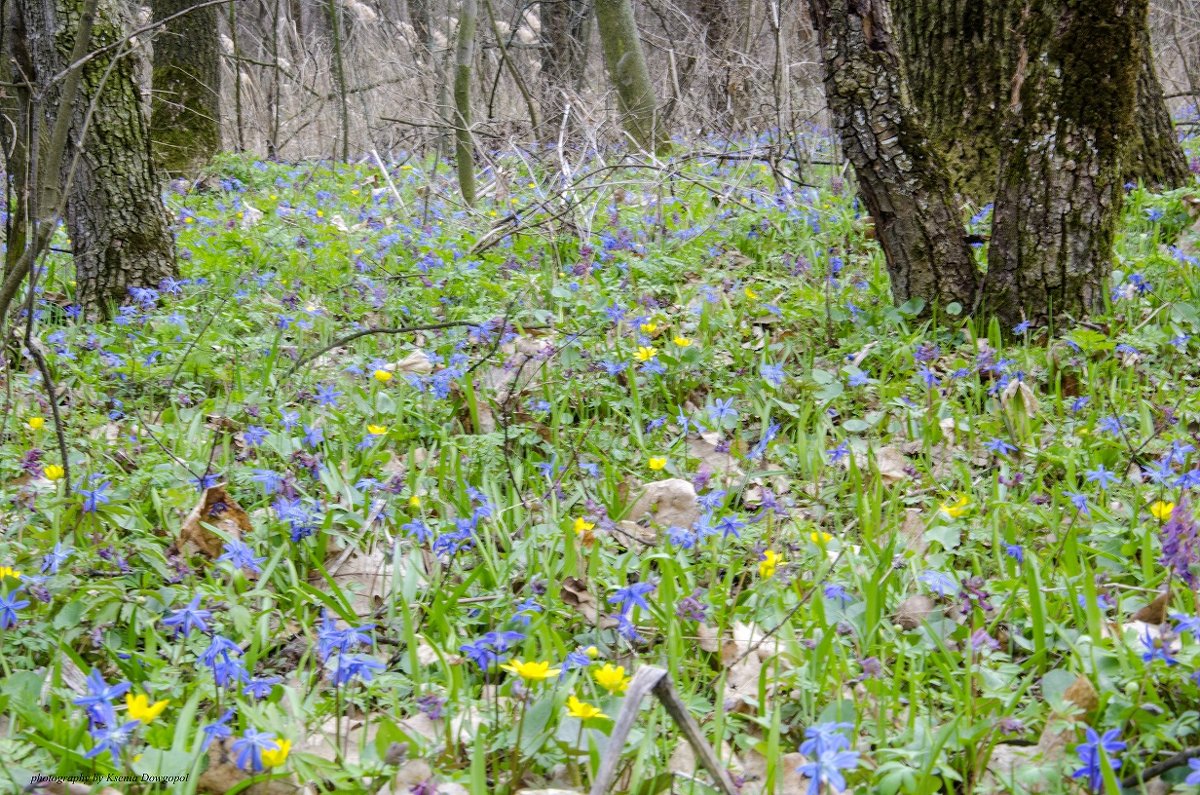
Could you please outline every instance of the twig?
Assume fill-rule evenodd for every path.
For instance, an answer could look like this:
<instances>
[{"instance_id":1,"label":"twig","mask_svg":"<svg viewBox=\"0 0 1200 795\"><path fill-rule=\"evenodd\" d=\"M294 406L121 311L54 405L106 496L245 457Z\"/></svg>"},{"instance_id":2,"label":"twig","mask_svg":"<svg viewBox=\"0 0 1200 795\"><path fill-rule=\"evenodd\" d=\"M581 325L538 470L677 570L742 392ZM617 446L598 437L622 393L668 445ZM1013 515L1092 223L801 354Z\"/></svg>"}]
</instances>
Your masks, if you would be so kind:
<instances>
[{"instance_id":1,"label":"twig","mask_svg":"<svg viewBox=\"0 0 1200 795\"><path fill-rule=\"evenodd\" d=\"M1200 746L1196 746L1184 750L1158 763L1125 778L1121 783L1121 788L1132 788L1140 786L1170 770L1184 765L1194 758L1200 758Z\"/></svg>"}]
</instances>

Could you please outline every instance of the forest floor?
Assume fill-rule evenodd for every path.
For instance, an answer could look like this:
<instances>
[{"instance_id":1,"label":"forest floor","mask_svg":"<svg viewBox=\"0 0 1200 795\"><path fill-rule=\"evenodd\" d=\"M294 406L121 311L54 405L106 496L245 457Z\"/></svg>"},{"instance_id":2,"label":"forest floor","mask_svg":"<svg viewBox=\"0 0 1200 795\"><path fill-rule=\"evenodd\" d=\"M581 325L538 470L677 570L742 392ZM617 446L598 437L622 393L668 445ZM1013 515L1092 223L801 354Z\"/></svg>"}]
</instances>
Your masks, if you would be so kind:
<instances>
[{"instance_id":1,"label":"forest floor","mask_svg":"<svg viewBox=\"0 0 1200 795\"><path fill-rule=\"evenodd\" d=\"M58 775L131 792L335 792L448 793L583 792L615 762L614 793L720 792L696 761L713 748L741 793L836 792L1109 791L1200 740L1200 544L1191 496L1200 485L1200 274L1197 191L1127 192L1109 312L1065 329L975 327L952 316L940 329L915 321L920 306L893 307L881 256L848 184L813 173L796 185L756 163L693 155L662 171L614 167L592 157L574 165L571 178L516 157L500 158L476 212L458 207L451 172L414 160L389 167L267 164L228 158L194 189L171 193L184 278L142 292L105 325L76 320L67 255L52 255L36 306L36 330L53 376L69 460L64 464L46 388L33 361L19 361L5 387L0 467L0 792ZM633 709L629 679L650 666L664 668L704 739L692 747L653 693ZM1165 792L1200 774L1182 760L1145 791ZM620 749L607 743L624 708L635 720ZM968 207L963 223L985 237L990 213Z\"/></svg>"}]
</instances>

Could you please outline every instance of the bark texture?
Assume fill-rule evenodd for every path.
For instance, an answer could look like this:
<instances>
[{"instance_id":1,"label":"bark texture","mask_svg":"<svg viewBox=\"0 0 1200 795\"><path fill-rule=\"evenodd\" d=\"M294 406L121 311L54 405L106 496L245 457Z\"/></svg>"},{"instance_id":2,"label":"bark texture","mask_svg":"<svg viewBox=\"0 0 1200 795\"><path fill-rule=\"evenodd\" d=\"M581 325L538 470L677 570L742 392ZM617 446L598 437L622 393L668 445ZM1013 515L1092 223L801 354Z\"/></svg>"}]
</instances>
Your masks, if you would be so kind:
<instances>
[{"instance_id":1,"label":"bark texture","mask_svg":"<svg viewBox=\"0 0 1200 795\"><path fill-rule=\"evenodd\" d=\"M472 118L471 109L470 83L473 60L474 42L478 11L477 0L462 0L460 8L455 61L454 87L455 127L455 154L459 185L465 203L470 207L474 206L476 195L474 164L474 141L471 129Z\"/></svg>"},{"instance_id":2,"label":"bark texture","mask_svg":"<svg viewBox=\"0 0 1200 795\"><path fill-rule=\"evenodd\" d=\"M1065 316L1081 317L1103 308L1111 263L1114 232L1123 193L1121 162L1131 132L1136 104L1141 41L1147 22L1148 0L1045 0L1031 5L1017 32L1021 48L1012 85L1010 117L1004 136L1012 142L1002 150L987 275L981 296L985 309L1008 326L1026 318L1040 325Z\"/></svg>"},{"instance_id":3,"label":"bark texture","mask_svg":"<svg viewBox=\"0 0 1200 795\"><path fill-rule=\"evenodd\" d=\"M1012 83L1024 41L1026 51L1042 52L1047 42L1033 41L1032 35L1055 36L1054 28L1047 26L1034 33L1021 23L1025 4L1000 0L892 0L895 29L913 102L926 124L932 142L942 154L955 192L980 204L991 201L995 195ZM1176 137L1155 68L1147 30L1140 45L1136 134L1130 138L1123 172L1127 180L1141 179L1155 188L1183 185L1189 177L1185 157ZM1029 12L1057 14L1061 2L1050 8L1035 2Z\"/></svg>"},{"instance_id":4,"label":"bark texture","mask_svg":"<svg viewBox=\"0 0 1200 795\"><path fill-rule=\"evenodd\" d=\"M155 21L166 19L182 12L187 12L167 22L153 41L153 93L150 131L156 166L167 175L193 175L218 153L221 146L220 123L220 81L218 27L218 10L216 6L201 7L197 0L153 0L152 8Z\"/></svg>"},{"instance_id":5,"label":"bark texture","mask_svg":"<svg viewBox=\"0 0 1200 795\"><path fill-rule=\"evenodd\" d=\"M634 145L646 152L664 152L667 147L667 136L658 112L658 104L642 46L630 0L595 0L595 10L606 69L616 91L622 124Z\"/></svg>"},{"instance_id":6,"label":"bark texture","mask_svg":"<svg viewBox=\"0 0 1200 795\"><path fill-rule=\"evenodd\" d=\"M885 252L894 299L898 303L921 297L929 304L972 306L979 277L952 195L950 179L916 111L909 102L896 45L891 37L886 0L809 0L821 45L827 100L847 157L855 167L861 194L876 225L876 237Z\"/></svg>"},{"instance_id":7,"label":"bark texture","mask_svg":"<svg viewBox=\"0 0 1200 795\"><path fill-rule=\"evenodd\" d=\"M117 46L92 60L83 68L80 98L74 105L70 125L70 142L61 164L61 184L69 186L65 215L75 261L78 296L90 315L105 314L110 303L125 300L131 287L156 287L163 278L177 275L173 241L152 162L145 114L128 45ZM47 94L43 107L35 109L52 125L59 89L50 81L66 68L83 4L81 0L17 0L36 87ZM119 43L127 24L120 0L100 0L90 45L95 49Z\"/></svg>"},{"instance_id":8,"label":"bark texture","mask_svg":"<svg viewBox=\"0 0 1200 795\"><path fill-rule=\"evenodd\" d=\"M541 27L541 80L542 138L552 140L556 139L562 125L568 97L573 96L584 75L585 63L584 41L589 12L587 4L582 0L543 0L539 5L539 20Z\"/></svg>"}]
</instances>

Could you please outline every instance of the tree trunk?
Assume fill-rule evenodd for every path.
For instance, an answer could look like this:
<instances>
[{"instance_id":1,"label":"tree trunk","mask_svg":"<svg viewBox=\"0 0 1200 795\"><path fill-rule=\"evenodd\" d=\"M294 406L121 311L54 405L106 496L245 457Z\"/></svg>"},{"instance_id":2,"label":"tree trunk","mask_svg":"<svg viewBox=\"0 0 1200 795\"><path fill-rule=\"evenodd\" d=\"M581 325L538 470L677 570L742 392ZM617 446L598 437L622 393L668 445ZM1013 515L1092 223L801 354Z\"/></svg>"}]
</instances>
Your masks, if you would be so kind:
<instances>
[{"instance_id":1,"label":"tree trunk","mask_svg":"<svg viewBox=\"0 0 1200 795\"><path fill-rule=\"evenodd\" d=\"M657 101L646 62L630 0L596 0L595 8L605 65L618 96L618 108L623 126L634 145L646 152L665 152L668 140L658 113Z\"/></svg>"},{"instance_id":2,"label":"tree trunk","mask_svg":"<svg viewBox=\"0 0 1200 795\"><path fill-rule=\"evenodd\" d=\"M952 202L949 178L915 109L908 103L898 53L890 33L885 0L809 0L819 37L828 105L846 154L855 168L861 194L875 223L876 237L885 252L894 300L901 304L915 297L944 307L952 302L972 307L979 275L970 248L964 237L959 212Z\"/></svg>"},{"instance_id":3,"label":"tree trunk","mask_svg":"<svg viewBox=\"0 0 1200 795\"><path fill-rule=\"evenodd\" d=\"M562 125L568 97L574 96L574 86L581 80L585 66L583 47L583 41L589 10L583 0L543 0L539 5L539 19L541 27L541 75L542 139L556 140Z\"/></svg>"},{"instance_id":4,"label":"tree trunk","mask_svg":"<svg viewBox=\"0 0 1200 795\"><path fill-rule=\"evenodd\" d=\"M474 48L474 42L477 17L477 0L461 0L455 58L454 93L455 156L460 190L467 206L474 207L476 194L474 164L474 141L471 129L471 108L470 85Z\"/></svg>"},{"instance_id":5,"label":"tree trunk","mask_svg":"<svg viewBox=\"0 0 1200 795\"><path fill-rule=\"evenodd\" d=\"M1010 101L1010 117L1003 135L1009 143L1001 153L988 271L981 297L987 310L1009 325L1028 319L1039 325L1067 316L1080 317L1103 309L1116 223L1123 194L1121 164L1134 120L1142 43L1147 21L1148 0L1044 0L1034 3L1016 31L1019 48Z\"/></svg>"},{"instance_id":6,"label":"tree trunk","mask_svg":"<svg viewBox=\"0 0 1200 795\"><path fill-rule=\"evenodd\" d=\"M932 144L942 153L954 192L981 205L995 196L1001 152L1007 145L1003 137L1013 76L1017 65L1022 4L998 0L893 0L896 34L914 104L925 121ZM1153 187L1181 186L1188 180L1187 162L1173 132L1147 33L1142 43L1138 81L1137 134L1130 138L1123 172L1127 181L1141 179ZM1040 35L1051 36L1049 28Z\"/></svg>"},{"instance_id":7,"label":"tree trunk","mask_svg":"<svg viewBox=\"0 0 1200 795\"><path fill-rule=\"evenodd\" d=\"M157 167L168 175L193 175L220 151L220 74L218 32L218 10L216 6L200 6L199 0L152 0L153 17L157 22L182 12L188 12L167 22L153 41L153 95L150 133Z\"/></svg>"},{"instance_id":8,"label":"tree trunk","mask_svg":"<svg viewBox=\"0 0 1200 795\"><path fill-rule=\"evenodd\" d=\"M430 0L407 0L407 4L409 19L418 40L427 55L433 51L432 20L430 5Z\"/></svg>"},{"instance_id":9,"label":"tree trunk","mask_svg":"<svg viewBox=\"0 0 1200 795\"><path fill-rule=\"evenodd\" d=\"M132 59L119 45L127 28L119 0L100 0L90 43L93 49L114 45L114 49L94 58L83 67L80 100L73 105L68 146L61 163L61 184L69 186L66 208L66 221L75 262L78 298L90 315L106 314L110 303L126 299L130 287L156 287L162 279L177 275L172 239L151 158L146 117ZM34 109L52 122L60 88L50 81L67 67L83 5L82 0L17 0L25 27L35 86L46 93L44 107Z\"/></svg>"}]
</instances>

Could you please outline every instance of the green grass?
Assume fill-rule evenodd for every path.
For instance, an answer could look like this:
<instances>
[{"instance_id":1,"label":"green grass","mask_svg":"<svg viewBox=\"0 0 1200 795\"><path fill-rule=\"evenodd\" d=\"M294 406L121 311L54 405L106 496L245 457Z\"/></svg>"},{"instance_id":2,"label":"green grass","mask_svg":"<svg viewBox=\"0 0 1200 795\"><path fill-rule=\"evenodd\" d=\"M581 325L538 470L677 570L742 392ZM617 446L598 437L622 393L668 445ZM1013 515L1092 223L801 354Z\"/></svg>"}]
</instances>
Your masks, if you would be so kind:
<instances>
[{"instance_id":1,"label":"green grass","mask_svg":"<svg viewBox=\"0 0 1200 795\"><path fill-rule=\"evenodd\" d=\"M230 158L216 166L222 187L172 197L185 280L101 326L71 321L70 261L57 253L47 262L36 327L59 391L74 493L43 475L60 460L44 389L31 362L10 357L0 441L0 564L22 572L0 584L4 598L29 601L0 636L0 790L18 790L34 775L188 775L171 792L232 791L273 775L332 792L406 792L423 777L476 794L590 785L623 698L595 679L602 666L664 666L709 740L750 791L797 791L795 752L811 725L838 720L858 760L844 774L856 792L981 792L1005 778L995 759L1023 753L1017 774L1037 777L1047 792L1072 792L1084 724L1127 743L1104 788L1198 741L1197 637L1173 618L1162 627L1172 665L1150 655L1130 617L1172 581L1171 614L1197 616L1196 592L1164 567L1158 501L1182 503L1195 453L1200 286L1196 261L1173 246L1194 244L1183 192L1128 194L1109 312L1068 329L1032 329L1011 342L995 327L921 325L918 306L892 307L882 258L847 187L813 173L821 188L782 190L760 166L685 161L671 174L599 169L575 186L581 203L563 214L557 175L502 157L503 184L471 215L458 208L446 170L413 161L390 170L396 193L369 167L264 164ZM641 712L622 756L621 792L709 793L706 774L668 762L683 740L659 705ZM91 670L169 705L153 722L135 727L117 760L99 753L73 682ZM245 512L243 540L262 561L257 576L176 544L207 475ZM203 730L230 708L233 739L255 729L292 742L286 761L255 778L201 749ZM644 484L669 478L695 482L709 518L696 529L624 524ZM215 682L204 630L179 638L162 620L198 595L211 633L236 643L246 675L263 683L263 699ZM322 661L322 613L339 627L373 624L366 644L345 650L376 661L373 679L334 683L336 652ZM501 631L516 633L498 661L577 662L563 677L523 683L494 663L483 670L462 647ZM1076 708L1063 694L1082 677L1096 692L1060 752L1037 759L1033 744ZM297 367L296 363L356 329L464 323L442 331L367 335ZM609 598L637 582L654 585L620 631ZM218 547L228 540L232 505L205 517ZM572 695L609 716L581 721L567 712ZM55 573L38 573L55 543L73 550ZM1101 466L1116 477L1106 488L1087 475ZM1175 450L1163 484L1147 478ZM1164 777L1182 787L1186 766Z\"/></svg>"}]
</instances>

